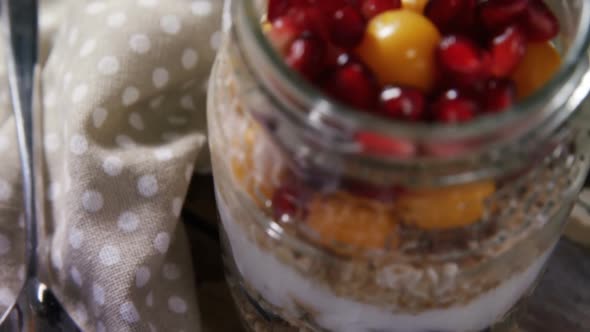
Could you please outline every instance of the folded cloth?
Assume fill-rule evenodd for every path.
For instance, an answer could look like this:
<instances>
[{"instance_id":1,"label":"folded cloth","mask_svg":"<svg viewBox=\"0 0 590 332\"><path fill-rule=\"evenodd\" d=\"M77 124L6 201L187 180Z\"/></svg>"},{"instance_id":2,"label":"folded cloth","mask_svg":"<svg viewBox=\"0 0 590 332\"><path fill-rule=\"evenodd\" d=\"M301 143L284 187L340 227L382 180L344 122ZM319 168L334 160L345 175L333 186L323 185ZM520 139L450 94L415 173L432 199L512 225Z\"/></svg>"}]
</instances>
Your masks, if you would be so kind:
<instances>
[{"instance_id":1,"label":"folded cloth","mask_svg":"<svg viewBox=\"0 0 590 332\"><path fill-rule=\"evenodd\" d=\"M46 219L41 231L47 244L46 275L51 288L79 326L85 331L200 331L200 321L192 266L185 231L178 219L196 160L206 160L196 168L207 169L205 105L207 79L218 43L223 0L151 0L41 1L41 56L43 68L44 142L46 161ZM6 70L2 59L0 69L0 154L0 311L12 304L21 286L24 272L23 259L24 244L19 167L14 124L10 109L6 84Z\"/></svg>"}]
</instances>

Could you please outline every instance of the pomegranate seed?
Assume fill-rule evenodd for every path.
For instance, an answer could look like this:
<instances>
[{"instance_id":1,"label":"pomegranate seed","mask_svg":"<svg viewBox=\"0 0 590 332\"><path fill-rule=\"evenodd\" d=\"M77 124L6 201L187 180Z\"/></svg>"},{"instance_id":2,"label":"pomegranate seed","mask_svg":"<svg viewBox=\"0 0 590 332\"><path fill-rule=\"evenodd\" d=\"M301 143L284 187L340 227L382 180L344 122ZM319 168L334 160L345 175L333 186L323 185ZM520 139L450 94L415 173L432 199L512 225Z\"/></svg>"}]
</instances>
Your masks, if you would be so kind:
<instances>
[{"instance_id":1,"label":"pomegranate seed","mask_svg":"<svg viewBox=\"0 0 590 332\"><path fill-rule=\"evenodd\" d=\"M389 10L400 9L402 6L401 0L362 0L361 10L364 17L367 21L376 16L384 12Z\"/></svg>"},{"instance_id":2,"label":"pomegranate seed","mask_svg":"<svg viewBox=\"0 0 590 332\"><path fill-rule=\"evenodd\" d=\"M499 35L493 39L491 49L492 62L490 72L497 77L507 77L514 71L524 56L526 51L526 38L521 29L518 26L514 25L507 28Z\"/></svg>"},{"instance_id":3,"label":"pomegranate seed","mask_svg":"<svg viewBox=\"0 0 590 332\"><path fill-rule=\"evenodd\" d=\"M355 136L356 140L361 146L364 152L371 154L395 156L399 158L409 158L415 156L417 152L416 147L412 142L401 140L391 138L370 132L358 132Z\"/></svg>"},{"instance_id":4,"label":"pomegranate seed","mask_svg":"<svg viewBox=\"0 0 590 332\"><path fill-rule=\"evenodd\" d=\"M324 58L324 68L328 70L334 70L343 65L347 63L351 60L352 55L346 51L331 44L326 45L326 52Z\"/></svg>"},{"instance_id":5,"label":"pomegranate seed","mask_svg":"<svg viewBox=\"0 0 590 332\"><path fill-rule=\"evenodd\" d=\"M441 31L446 33L452 25L455 18L459 13L461 9L463 4L463 0L430 0L425 7L424 13Z\"/></svg>"},{"instance_id":6,"label":"pomegranate seed","mask_svg":"<svg viewBox=\"0 0 590 332\"><path fill-rule=\"evenodd\" d=\"M379 88L374 77L364 65L357 61L347 58L340 61L347 61L327 77L323 85L324 91L338 100L353 107L366 110L372 110L374 109L378 99Z\"/></svg>"},{"instance_id":7,"label":"pomegranate seed","mask_svg":"<svg viewBox=\"0 0 590 332\"><path fill-rule=\"evenodd\" d=\"M527 36L530 41L547 41L556 37L559 32L560 28L558 20L547 5L541 0L530 0L530 3L526 12L524 25Z\"/></svg>"},{"instance_id":8,"label":"pomegranate seed","mask_svg":"<svg viewBox=\"0 0 590 332\"><path fill-rule=\"evenodd\" d=\"M288 185L284 184L273 192L272 203L272 209L274 220L281 222L291 222L293 217L303 217L305 213L305 204L306 198L303 192L303 189L293 185Z\"/></svg>"},{"instance_id":9,"label":"pomegranate seed","mask_svg":"<svg viewBox=\"0 0 590 332\"><path fill-rule=\"evenodd\" d=\"M334 12L332 23L332 41L338 46L349 49L356 47L362 40L364 35L366 24L359 12L358 12L351 6L346 6Z\"/></svg>"},{"instance_id":10,"label":"pomegranate seed","mask_svg":"<svg viewBox=\"0 0 590 332\"><path fill-rule=\"evenodd\" d=\"M458 31L464 31L468 34L472 33L472 31L468 31L463 29L472 29L477 26L478 22L477 10L478 0L463 0L463 3L460 14L455 18L457 18L456 25Z\"/></svg>"},{"instance_id":11,"label":"pomegranate seed","mask_svg":"<svg viewBox=\"0 0 590 332\"><path fill-rule=\"evenodd\" d=\"M417 121L423 118L425 107L425 99L422 93L418 89L399 87L387 87L382 91L380 99L381 103L380 109L381 113L390 118L398 120Z\"/></svg>"},{"instance_id":12,"label":"pomegranate seed","mask_svg":"<svg viewBox=\"0 0 590 332\"><path fill-rule=\"evenodd\" d=\"M496 31L516 22L516 21L527 9L530 0L489 0L480 4L480 15L482 23L491 31Z\"/></svg>"},{"instance_id":13,"label":"pomegranate seed","mask_svg":"<svg viewBox=\"0 0 590 332\"><path fill-rule=\"evenodd\" d=\"M438 59L442 72L451 77L454 82L464 85L469 84L485 76L487 69L489 59L487 54L467 38L454 35L449 35L441 41L438 51Z\"/></svg>"},{"instance_id":14,"label":"pomegranate seed","mask_svg":"<svg viewBox=\"0 0 590 332\"><path fill-rule=\"evenodd\" d=\"M379 186L369 183L363 181L348 179L344 181L344 186L348 192L356 196L377 200L383 202L390 202L394 199L400 195L404 193L404 189L400 187L396 186Z\"/></svg>"},{"instance_id":15,"label":"pomegranate seed","mask_svg":"<svg viewBox=\"0 0 590 332\"><path fill-rule=\"evenodd\" d=\"M268 38L273 45L278 51L280 54L285 55L293 42L297 37L300 33L300 30L290 17L280 17L273 22L271 30L267 34Z\"/></svg>"},{"instance_id":16,"label":"pomegranate seed","mask_svg":"<svg viewBox=\"0 0 590 332\"><path fill-rule=\"evenodd\" d=\"M268 21L272 22L276 19L280 17L285 15L292 8L298 6L303 6L307 4L307 0L269 0L268 7L267 17Z\"/></svg>"},{"instance_id":17,"label":"pomegranate seed","mask_svg":"<svg viewBox=\"0 0 590 332\"><path fill-rule=\"evenodd\" d=\"M477 0L430 0L427 4L424 10L425 15L434 23L443 34L454 33L473 33L472 29L476 26L476 16Z\"/></svg>"},{"instance_id":18,"label":"pomegranate seed","mask_svg":"<svg viewBox=\"0 0 590 332\"><path fill-rule=\"evenodd\" d=\"M473 119L477 113L478 107L476 102L472 99L464 95L461 95L459 91L452 89L442 94L432 106L432 110L435 120L444 123L460 123L467 122Z\"/></svg>"},{"instance_id":19,"label":"pomegranate seed","mask_svg":"<svg viewBox=\"0 0 590 332\"><path fill-rule=\"evenodd\" d=\"M516 99L516 86L513 80L506 79L492 79L487 82L481 100L483 108L486 112L500 112L513 105Z\"/></svg>"},{"instance_id":20,"label":"pomegranate seed","mask_svg":"<svg viewBox=\"0 0 590 332\"><path fill-rule=\"evenodd\" d=\"M289 10L288 15L301 31L313 33L320 37L325 41L328 41L330 36L330 22L327 20L325 15L316 7L294 7Z\"/></svg>"},{"instance_id":21,"label":"pomegranate seed","mask_svg":"<svg viewBox=\"0 0 590 332\"><path fill-rule=\"evenodd\" d=\"M321 69L324 52L323 43L312 35L307 35L297 39L292 43L286 56L285 61L289 66L309 79L314 79Z\"/></svg>"},{"instance_id":22,"label":"pomegranate seed","mask_svg":"<svg viewBox=\"0 0 590 332\"><path fill-rule=\"evenodd\" d=\"M349 4L349 1L345 0L307 0L308 4L311 6L316 6L324 13L330 16L336 11Z\"/></svg>"}]
</instances>

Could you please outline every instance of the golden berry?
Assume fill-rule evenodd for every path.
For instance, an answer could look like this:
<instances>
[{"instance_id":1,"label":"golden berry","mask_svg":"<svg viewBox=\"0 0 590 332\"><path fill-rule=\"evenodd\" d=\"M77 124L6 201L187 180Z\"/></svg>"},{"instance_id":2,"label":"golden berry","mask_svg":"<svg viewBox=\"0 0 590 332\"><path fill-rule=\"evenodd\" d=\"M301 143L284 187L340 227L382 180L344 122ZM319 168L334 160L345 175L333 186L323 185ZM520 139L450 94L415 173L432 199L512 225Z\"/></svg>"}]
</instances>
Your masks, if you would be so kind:
<instances>
[{"instance_id":1,"label":"golden berry","mask_svg":"<svg viewBox=\"0 0 590 332\"><path fill-rule=\"evenodd\" d=\"M435 53L441 37L437 29L432 22L422 15L411 10L404 9L387 11L375 17L369 21L364 38L357 51L359 55L375 74L382 85L395 85L415 87L427 92L432 86L435 79L436 68Z\"/></svg>"},{"instance_id":2,"label":"golden berry","mask_svg":"<svg viewBox=\"0 0 590 332\"><path fill-rule=\"evenodd\" d=\"M423 189L404 194L396 203L396 212L401 218L401 222L427 230L441 230L462 227L471 225L477 222L483 217L485 210L485 200L491 196L495 191L495 184L490 181L481 182L449 187L432 189Z\"/></svg>"}]
</instances>

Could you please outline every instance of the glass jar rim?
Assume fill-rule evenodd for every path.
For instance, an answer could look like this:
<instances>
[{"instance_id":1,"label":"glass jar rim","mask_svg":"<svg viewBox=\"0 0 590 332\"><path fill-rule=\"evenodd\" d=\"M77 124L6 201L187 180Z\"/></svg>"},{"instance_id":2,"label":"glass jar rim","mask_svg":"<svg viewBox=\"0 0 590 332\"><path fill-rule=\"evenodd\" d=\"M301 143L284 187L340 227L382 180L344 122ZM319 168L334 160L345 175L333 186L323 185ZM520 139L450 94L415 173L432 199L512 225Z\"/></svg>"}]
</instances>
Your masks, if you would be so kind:
<instances>
[{"instance_id":1,"label":"glass jar rim","mask_svg":"<svg viewBox=\"0 0 590 332\"><path fill-rule=\"evenodd\" d=\"M501 136L506 140L521 136L538 124L553 116L567 103L570 107L570 113L574 111L585 98L590 90L590 74L585 67L588 55L587 51L590 44L590 2L582 1L576 35L563 60L560 69L547 84L529 97L499 114L481 116L471 122L459 125L439 125L385 121L381 118L365 113L327 98L324 94L290 69L279 56L263 32L260 13L255 4L256 0L233 1L233 8L238 26L234 32L247 40L244 45L254 50L257 61L261 61L284 86L290 95L296 97L299 105L303 105L307 113L287 107L282 107L290 116L317 129L322 129L325 123L316 119L337 119L347 127L364 131L378 133L387 137L395 133L395 137L424 142L453 142L491 137L496 140ZM522 128L513 131L514 135L507 135L506 128ZM270 93L271 88L263 84L259 87ZM578 77L575 82L570 79ZM574 101L569 100L574 95Z\"/></svg>"}]
</instances>

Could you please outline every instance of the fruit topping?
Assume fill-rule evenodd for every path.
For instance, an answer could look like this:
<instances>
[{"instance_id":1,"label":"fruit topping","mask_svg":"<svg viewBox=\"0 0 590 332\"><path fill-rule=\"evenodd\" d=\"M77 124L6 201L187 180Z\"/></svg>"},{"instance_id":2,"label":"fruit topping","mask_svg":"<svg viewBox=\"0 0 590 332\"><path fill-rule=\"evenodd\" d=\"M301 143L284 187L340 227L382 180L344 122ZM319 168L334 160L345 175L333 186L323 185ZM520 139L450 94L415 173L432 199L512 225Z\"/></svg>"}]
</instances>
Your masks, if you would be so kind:
<instances>
[{"instance_id":1,"label":"fruit topping","mask_svg":"<svg viewBox=\"0 0 590 332\"><path fill-rule=\"evenodd\" d=\"M417 122L465 123L481 115L503 111L515 103L515 95L520 99L531 94L547 82L560 65L560 56L548 42L559 34L559 22L543 0L269 0L268 20L263 29L288 65L332 98L363 111L395 121ZM405 143L393 142L380 136L363 133L358 140L366 151L415 151ZM455 91L456 95L445 95L449 90Z\"/></svg>"},{"instance_id":2,"label":"fruit topping","mask_svg":"<svg viewBox=\"0 0 590 332\"><path fill-rule=\"evenodd\" d=\"M360 109L370 110L374 108L377 102L379 90L377 83L372 74L362 63L345 55L339 58L340 65L331 73L327 75L326 79L322 86L324 90L327 94L344 103Z\"/></svg>"},{"instance_id":3,"label":"fruit topping","mask_svg":"<svg viewBox=\"0 0 590 332\"><path fill-rule=\"evenodd\" d=\"M365 21L358 11L351 6L346 6L335 11L333 15L331 41L336 45L345 48L354 48L360 43L364 35L365 29Z\"/></svg>"},{"instance_id":4,"label":"fruit topping","mask_svg":"<svg viewBox=\"0 0 590 332\"><path fill-rule=\"evenodd\" d=\"M402 6L401 0L362 0L361 10L364 17L368 20L386 11L396 9L400 9Z\"/></svg>"},{"instance_id":5,"label":"fruit topping","mask_svg":"<svg viewBox=\"0 0 590 332\"><path fill-rule=\"evenodd\" d=\"M308 213L305 223L317 236L320 243L333 248L342 245L365 250L390 249L395 249L399 242L398 226L389 207L385 204L353 196L347 193L336 193L327 195L317 195L309 202Z\"/></svg>"},{"instance_id":6,"label":"fruit topping","mask_svg":"<svg viewBox=\"0 0 590 332\"><path fill-rule=\"evenodd\" d=\"M442 230L472 225L480 220L484 215L486 209L485 202L495 191L495 183L486 181L451 187L419 190L407 193L401 196L395 204L396 214L401 217L401 221L406 224L429 230Z\"/></svg>"},{"instance_id":7,"label":"fruit topping","mask_svg":"<svg viewBox=\"0 0 590 332\"><path fill-rule=\"evenodd\" d=\"M514 104L517 96L516 91L516 86L513 80L502 79L490 79L485 85L481 100L482 108L485 112L500 112L505 110Z\"/></svg>"},{"instance_id":8,"label":"fruit topping","mask_svg":"<svg viewBox=\"0 0 590 332\"><path fill-rule=\"evenodd\" d=\"M275 190L272 196L272 206L273 216L275 220L285 223L291 222L298 218L304 218L306 213L306 203L307 197L304 189L296 185L284 185Z\"/></svg>"},{"instance_id":9,"label":"fruit topping","mask_svg":"<svg viewBox=\"0 0 590 332\"><path fill-rule=\"evenodd\" d=\"M497 77L506 77L513 73L526 52L526 38L521 29L518 26L514 25L508 27L499 35L493 39L491 47L492 64L490 70L493 75Z\"/></svg>"},{"instance_id":10,"label":"fruit topping","mask_svg":"<svg viewBox=\"0 0 590 332\"><path fill-rule=\"evenodd\" d=\"M541 0L529 0L530 3L524 19L524 24L528 39L531 41L548 41L556 37L559 32L560 28L558 20L546 4Z\"/></svg>"},{"instance_id":11,"label":"fruit topping","mask_svg":"<svg viewBox=\"0 0 590 332\"><path fill-rule=\"evenodd\" d=\"M292 68L306 77L312 79L317 76L322 65L324 49L320 40L311 35L309 36L304 36L293 41L289 49L285 58L285 62Z\"/></svg>"},{"instance_id":12,"label":"fruit topping","mask_svg":"<svg viewBox=\"0 0 590 332\"><path fill-rule=\"evenodd\" d=\"M391 156L395 156L398 158L410 158L416 155L417 149L415 145L411 142L403 140L390 138L385 136L370 132L358 132L355 136L356 140L360 145L363 152L372 155Z\"/></svg>"},{"instance_id":13,"label":"fruit topping","mask_svg":"<svg viewBox=\"0 0 590 332\"><path fill-rule=\"evenodd\" d=\"M522 99L531 95L536 91L547 83L559 69L561 64L561 58L554 46L547 42L530 43L524 56L521 62L512 76L518 89L518 98Z\"/></svg>"},{"instance_id":14,"label":"fruit topping","mask_svg":"<svg viewBox=\"0 0 590 332\"><path fill-rule=\"evenodd\" d=\"M373 18L368 24L364 39L358 49L358 54L375 73L382 85L398 85L418 88L424 91L429 91L434 82L436 67L435 55L437 46L440 40L440 35L435 26L425 17L413 11L407 10L396 10L383 13Z\"/></svg>"},{"instance_id":15,"label":"fruit topping","mask_svg":"<svg viewBox=\"0 0 590 332\"><path fill-rule=\"evenodd\" d=\"M419 13L423 13L425 7L428 1L429 0L402 0L402 8L406 9L413 10Z\"/></svg>"},{"instance_id":16,"label":"fruit topping","mask_svg":"<svg viewBox=\"0 0 590 332\"><path fill-rule=\"evenodd\" d=\"M456 83L465 84L470 84L487 76L489 68L489 55L482 50L477 45L467 38L455 35L448 35L440 43L438 51L438 58L440 69L443 73L445 78Z\"/></svg>"},{"instance_id":17,"label":"fruit topping","mask_svg":"<svg viewBox=\"0 0 590 332\"><path fill-rule=\"evenodd\" d=\"M417 89L392 86L388 86L381 92L380 101L380 112L387 117L398 120L411 121L420 121L425 115L425 110L426 102L423 93Z\"/></svg>"},{"instance_id":18,"label":"fruit topping","mask_svg":"<svg viewBox=\"0 0 590 332\"><path fill-rule=\"evenodd\" d=\"M469 121L477 115L478 106L475 100L466 95L461 94L460 92L454 89L451 89L446 91L436 100L432 106L432 110L433 115L438 122L450 124L461 123Z\"/></svg>"},{"instance_id":19,"label":"fruit topping","mask_svg":"<svg viewBox=\"0 0 590 332\"><path fill-rule=\"evenodd\" d=\"M479 11L482 23L484 24L489 31L497 31L517 22L526 11L529 5L529 0L490 0L486 1L483 1L480 6Z\"/></svg>"}]
</instances>

